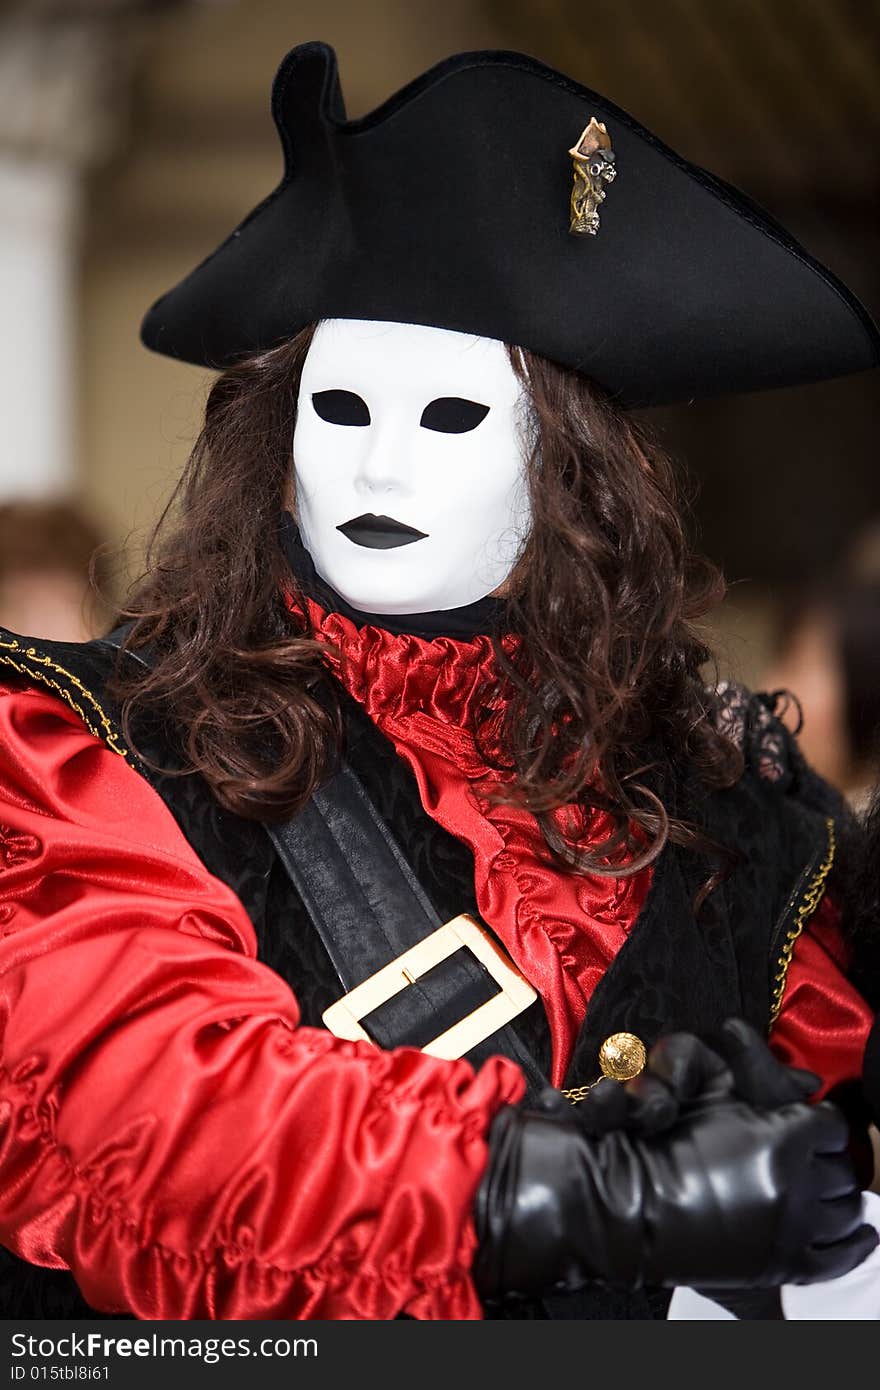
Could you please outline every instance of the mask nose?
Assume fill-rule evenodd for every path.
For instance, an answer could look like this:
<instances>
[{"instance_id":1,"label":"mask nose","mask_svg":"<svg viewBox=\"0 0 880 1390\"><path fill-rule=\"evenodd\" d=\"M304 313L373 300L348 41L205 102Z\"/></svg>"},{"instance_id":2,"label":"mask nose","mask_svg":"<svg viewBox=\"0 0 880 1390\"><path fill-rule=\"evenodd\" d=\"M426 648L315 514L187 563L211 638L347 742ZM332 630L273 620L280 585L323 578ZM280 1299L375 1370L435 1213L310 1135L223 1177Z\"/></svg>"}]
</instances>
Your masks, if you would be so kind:
<instances>
[{"instance_id":1,"label":"mask nose","mask_svg":"<svg viewBox=\"0 0 880 1390\"><path fill-rule=\"evenodd\" d=\"M390 423L383 428L373 425L369 432L371 437L359 459L354 478L355 490L362 496L408 495L411 489L411 471L412 443L407 430L396 429Z\"/></svg>"}]
</instances>

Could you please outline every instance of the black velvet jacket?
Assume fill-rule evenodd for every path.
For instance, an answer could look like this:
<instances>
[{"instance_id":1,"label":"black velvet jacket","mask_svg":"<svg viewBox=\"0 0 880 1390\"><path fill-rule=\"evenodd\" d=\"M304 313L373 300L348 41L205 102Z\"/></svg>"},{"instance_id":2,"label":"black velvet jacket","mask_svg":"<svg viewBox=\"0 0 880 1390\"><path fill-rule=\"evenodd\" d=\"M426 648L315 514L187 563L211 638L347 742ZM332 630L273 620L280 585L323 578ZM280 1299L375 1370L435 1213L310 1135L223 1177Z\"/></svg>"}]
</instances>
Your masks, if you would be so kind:
<instances>
[{"instance_id":1,"label":"black velvet jacket","mask_svg":"<svg viewBox=\"0 0 880 1390\"><path fill-rule=\"evenodd\" d=\"M668 845L658 859L648 900L631 934L593 994L564 1086L587 1084L599 1075L598 1050L608 1034L633 1032L649 1046L665 1032L682 1029L709 1036L726 1017L736 1014L766 1031L780 1002L792 947L830 872L841 805L835 793L809 771L767 701L733 690L723 717L745 751L746 769L735 789L708 793L687 769L668 766L654 787L672 813L703 827L712 841L736 851L736 864L695 915L697 891L717 866L706 855ZM262 825L221 809L200 777L164 778L136 764L168 806L207 869L235 890L255 924L261 960L284 977L297 995L305 1025L320 1026L322 1011L343 992L327 954ZM423 812L413 774L359 706L343 693L347 727L346 756L382 815L443 921L464 911L476 914L471 853ZM47 687L76 708L96 734L118 749L124 742L105 686L116 652L102 641L78 645L19 638L0 630L0 675ZM68 1273L36 1269L0 1250L0 1317L71 1318L91 1316ZM491 1317L652 1318L664 1316L669 1296L658 1290L626 1295L593 1286L578 1295L488 1312ZM549 1036L540 999L512 1025L535 1057L549 1067ZM167 739L156 729L138 736L139 749L158 763L174 764Z\"/></svg>"}]
</instances>

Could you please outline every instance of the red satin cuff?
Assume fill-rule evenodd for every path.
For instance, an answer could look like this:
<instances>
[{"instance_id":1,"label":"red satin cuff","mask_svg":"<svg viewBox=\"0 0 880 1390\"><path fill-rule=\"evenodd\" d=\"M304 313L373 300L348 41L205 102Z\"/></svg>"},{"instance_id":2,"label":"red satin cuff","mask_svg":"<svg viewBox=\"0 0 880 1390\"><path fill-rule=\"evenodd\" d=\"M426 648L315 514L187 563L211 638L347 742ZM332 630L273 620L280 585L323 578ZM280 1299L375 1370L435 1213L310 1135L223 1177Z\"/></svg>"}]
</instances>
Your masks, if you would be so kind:
<instances>
[{"instance_id":1,"label":"red satin cuff","mask_svg":"<svg viewBox=\"0 0 880 1390\"><path fill-rule=\"evenodd\" d=\"M3 1021L3 1070L0 1076L0 1239L31 1262L71 1268L87 1300L98 1309L130 1311L142 1318L389 1318L404 1310L421 1318L477 1318L482 1314L468 1273L475 1243L470 1204L486 1160L486 1131L496 1109L522 1095L522 1078L515 1066L498 1058L475 1075L467 1062L440 1062L408 1048L388 1053L299 1026L295 999L282 979L257 961L254 930L235 894L205 871L161 800L125 761L92 737L70 710L41 691L0 690L0 1015Z\"/></svg>"}]
</instances>

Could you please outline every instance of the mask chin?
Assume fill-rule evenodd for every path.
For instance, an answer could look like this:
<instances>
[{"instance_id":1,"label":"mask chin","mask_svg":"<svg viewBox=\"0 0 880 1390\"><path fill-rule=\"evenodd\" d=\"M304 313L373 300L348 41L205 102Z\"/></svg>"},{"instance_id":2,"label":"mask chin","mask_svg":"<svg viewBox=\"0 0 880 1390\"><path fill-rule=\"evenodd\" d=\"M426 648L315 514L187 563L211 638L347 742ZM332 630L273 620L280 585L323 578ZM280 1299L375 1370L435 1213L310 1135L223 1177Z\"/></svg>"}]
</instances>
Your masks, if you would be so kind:
<instances>
[{"instance_id":1,"label":"mask chin","mask_svg":"<svg viewBox=\"0 0 880 1390\"><path fill-rule=\"evenodd\" d=\"M531 517L524 472L526 446L520 426L526 402L503 343L425 326L330 319L318 325L303 368L294 441L294 466L300 534L320 577L355 608L379 614L404 614L458 609L493 593L507 581L530 529Z\"/></svg>"},{"instance_id":2,"label":"mask chin","mask_svg":"<svg viewBox=\"0 0 880 1390\"><path fill-rule=\"evenodd\" d=\"M494 594L503 587L513 567L512 563L495 566L490 579L476 571L468 584L461 581L461 577L454 583L442 564L434 564L429 556L409 572L391 567L386 554L378 562L374 573L367 576L359 563L348 571L341 565L335 567L333 574L323 572L316 566L323 579L353 607L369 613L396 615L454 610L470 605Z\"/></svg>"}]
</instances>

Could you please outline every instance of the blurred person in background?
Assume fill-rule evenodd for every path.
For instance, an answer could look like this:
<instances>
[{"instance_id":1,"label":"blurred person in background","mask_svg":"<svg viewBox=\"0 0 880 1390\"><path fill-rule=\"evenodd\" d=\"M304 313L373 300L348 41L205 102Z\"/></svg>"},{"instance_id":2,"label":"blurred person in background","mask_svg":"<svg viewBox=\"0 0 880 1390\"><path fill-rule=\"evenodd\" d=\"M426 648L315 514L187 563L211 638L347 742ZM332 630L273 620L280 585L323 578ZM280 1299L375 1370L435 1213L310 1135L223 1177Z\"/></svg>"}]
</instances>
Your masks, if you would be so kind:
<instances>
[{"instance_id":1,"label":"blurred person in background","mask_svg":"<svg viewBox=\"0 0 880 1390\"><path fill-rule=\"evenodd\" d=\"M688 549L671 465L625 408L807 382L877 365L878 332L848 289L736 191L680 158L613 104L522 54L462 54L429 71L361 122L347 123L332 50L313 43L293 50L277 76L272 106L287 159L286 178L227 241L146 315L143 340L156 351L218 369L202 433L123 625L102 642L2 648L3 991L8 1128L0 1175L0 1215L10 1292L82 1317L93 1308L141 1317L665 1317L673 1284L753 1291L845 1273L871 1251L841 1112L803 1096L838 1094L857 1078L871 1012L840 969L834 859L845 810L762 700L736 688L705 690L699 674L708 654L695 624L720 596L719 575ZM699 1070L675 1124L653 1137L595 1125L594 1083L652 1077L647 1050L670 1032L717 1033L735 1012L769 1037L785 1069L747 1032L716 1074ZM779 1083L769 1104L744 1096L735 1057L755 1050ZM502 989L483 1010L487 969Z\"/></svg>"},{"instance_id":2,"label":"blurred person in background","mask_svg":"<svg viewBox=\"0 0 880 1390\"><path fill-rule=\"evenodd\" d=\"M791 692L795 700L780 705L781 717L798 736L801 751L814 768L844 793L855 810L865 810L874 780L880 733L880 575L872 578L842 580L836 585L814 590L783 613L777 656L765 676L765 689Z\"/></svg>"},{"instance_id":3,"label":"blurred person in background","mask_svg":"<svg viewBox=\"0 0 880 1390\"><path fill-rule=\"evenodd\" d=\"M843 576L853 582L880 581L880 519L875 519L859 527L847 550L843 566Z\"/></svg>"},{"instance_id":4,"label":"blurred person in background","mask_svg":"<svg viewBox=\"0 0 880 1390\"><path fill-rule=\"evenodd\" d=\"M26 635L61 641L84 642L101 631L109 612L98 592L104 590L106 575L101 550L103 538L98 527L75 502L67 500L18 500L0 503L0 625ZM93 560L97 590L91 578Z\"/></svg>"}]
</instances>

